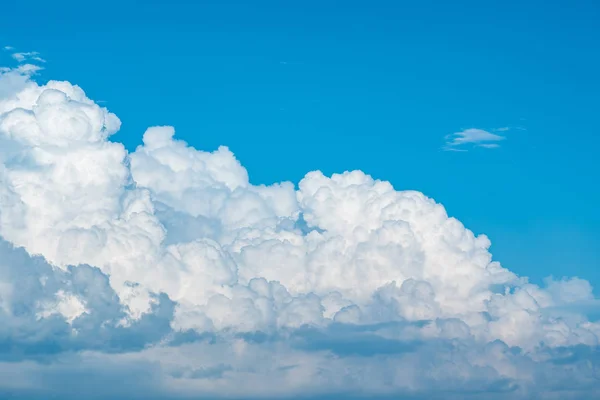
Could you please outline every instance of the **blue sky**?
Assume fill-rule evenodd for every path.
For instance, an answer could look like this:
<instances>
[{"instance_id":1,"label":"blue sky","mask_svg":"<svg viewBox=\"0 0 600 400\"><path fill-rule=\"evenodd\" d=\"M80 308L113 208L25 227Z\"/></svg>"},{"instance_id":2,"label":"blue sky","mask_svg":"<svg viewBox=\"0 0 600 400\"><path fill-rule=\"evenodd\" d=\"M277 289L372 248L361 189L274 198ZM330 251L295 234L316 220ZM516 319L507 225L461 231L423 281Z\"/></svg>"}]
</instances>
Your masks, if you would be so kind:
<instances>
[{"instance_id":1,"label":"blue sky","mask_svg":"<svg viewBox=\"0 0 600 400\"><path fill-rule=\"evenodd\" d=\"M333 396L345 392L366 396L414 394L416 398L556 398L556 393L587 399L600 394L600 3L591 1L12 1L0 6L0 394L14 398L79 398L85 388L99 398ZM475 234L486 234L503 269L488 260L487 241L472 236L418 193L398 192L359 173L330 176L355 169L392 184L396 190L418 190L441 204ZM24 61L44 66L38 75L24 68ZM55 385L81 375L80 386ZM291 180L297 186L257 186ZM539 286L525 284L517 276L527 276Z\"/></svg>"},{"instance_id":2,"label":"blue sky","mask_svg":"<svg viewBox=\"0 0 600 400\"><path fill-rule=\"evenodd\" d=\"M320 169L327 174L356 168L393 183L397 189L417 189L433 197L472 230L491 236L493 255L507 266L538 281L546 275L582 275L600 287L600 211L599 166L595 157L600 143L597 120L600 86L600 35L597 25L600 7L593 1L561 2L451 2L435 1L413 2L379 1L368 6L363 2L345 2L344 8L333 2L151 1L142 7L134 2L109 0L99 5L76 1L10 3L2 6L7 17L0 28L1 40L21 51L38 50L48 61L43 77L64 78L76 83L122 118L124 128L114 137L134 150L148 124L174 124L178 136L198 148L213 149L222 144L229 146L250 172L252 183L269 183L286 179L298 182L307 170ZM468 128L493 129L509 127L499 149L476 149L467 153L443 152L444 136Z\"/></svg>"}]
</instances>

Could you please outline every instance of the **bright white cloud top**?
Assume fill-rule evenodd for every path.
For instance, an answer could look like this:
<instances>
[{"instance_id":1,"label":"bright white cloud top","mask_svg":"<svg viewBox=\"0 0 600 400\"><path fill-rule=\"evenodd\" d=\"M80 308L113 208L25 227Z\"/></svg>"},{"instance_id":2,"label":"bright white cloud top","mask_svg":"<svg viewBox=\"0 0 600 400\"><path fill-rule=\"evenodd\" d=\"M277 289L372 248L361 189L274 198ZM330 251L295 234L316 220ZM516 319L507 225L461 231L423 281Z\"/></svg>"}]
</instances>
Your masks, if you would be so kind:
<instances>
[{"instance_id":1,"label":"bright white cloud top","mask_svg":"<svg viewBox=\"0 0 600 400\"><path fill-rule=\"evenodd\" d=\"M441 398L589 398L598 394L600 373L597 352L600 325L577 310L597 304L588 282L579 278L551 281L544 287L535 286L492 260L486 235L475 236L435 201L416 191L396 191L389 182L375 180L359 170L326 177L319 171L308 173L296 188L290 181L266 187L250 184L247 171L225 146L213 152L199 151L176 139L173 127L151 127L143 134L143 144L132 153L108 138L121 127L118 117L88 99L82 89L68 82L35 83L29 69L4 69L0 76L0 356L0 392L30 398L52 394L64 398L80 398L83 392L95 388L86 398L295 397L354 395Z\"/></svg>"}]
</instances>

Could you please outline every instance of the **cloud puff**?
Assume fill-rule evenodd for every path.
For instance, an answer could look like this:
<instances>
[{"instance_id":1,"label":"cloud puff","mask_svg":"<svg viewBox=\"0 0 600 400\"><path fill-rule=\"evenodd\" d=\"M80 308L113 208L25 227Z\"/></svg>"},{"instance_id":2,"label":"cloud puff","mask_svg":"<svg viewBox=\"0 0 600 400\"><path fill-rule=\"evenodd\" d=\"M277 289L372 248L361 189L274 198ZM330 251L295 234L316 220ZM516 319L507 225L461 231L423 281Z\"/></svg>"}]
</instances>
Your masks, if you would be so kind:
<instances>
[{"instance_id":1,"label":"cloud puff","mask_svg":"<svg viewBox=\"0 0 600 400\"><path fill-rule=\"evenodd\" d=\"M471 128L446 136L446 141L444 149L447 151L466 151L464 146L471 145L476 147L489 148L496 148L500 146L499 143L507 138L481 129ZM499 132L508 130L508 128L499 128Z\"/></svg>"},{"instance_id":2,"label":"cloud puff","mask_svg":"<svg viewBox=\"0 0 600 400\"><path fill-rule=\"evenodd\" d=\"M465 398L589 398L599 391L597 351L600 326L581 311L598 303L588 282L582 279L548 280L543 288L530 283L491 259L489 238L472 233L435 201L418 192L399 190L358 170L327 176L318 171L309 172L296 186L288 181L267 186L251 184L246 170L227 147L204 153L175 138L174 127L151 127L143 134L143 143L133 153L108 138L120 129L119 118L87 97L82 89L68 82L51 81L40 86L26 70L12 69L0 71L0 393L19 398L79 398L85 390L91 398L310 397L361 395L366 397ZM456 138L459 144L490 142L488 134L470 132Z\"/></svg>"}]
</instances>

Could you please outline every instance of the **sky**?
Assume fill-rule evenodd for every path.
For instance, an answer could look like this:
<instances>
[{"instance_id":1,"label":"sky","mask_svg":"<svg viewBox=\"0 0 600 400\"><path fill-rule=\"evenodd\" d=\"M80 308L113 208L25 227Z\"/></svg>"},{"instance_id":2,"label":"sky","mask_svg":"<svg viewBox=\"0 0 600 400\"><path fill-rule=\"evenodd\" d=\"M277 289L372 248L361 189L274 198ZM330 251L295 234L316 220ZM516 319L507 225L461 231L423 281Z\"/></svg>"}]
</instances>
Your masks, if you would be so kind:
<instances>
[{"instance_id":1,"label":"sky","mask_svg":"<svg viewBox=\"0 0 600 400\"><path fill-rule=\"evenodd\" d=\"M72 395L75 391L52 389L51 383L77 374L68 365L81 365L97 387L128 377L133 393L118 384L98 396L213 396L234 381L238 388L225 396L325 396L359 391L366 396L412 395L428 399L453 393L459 398L556 398L557 390L573 399L598 394L598 298L600 287L600 171L597 115L600 104L600 5L592 1L420 1L334 2L226 1L33 1L0 5L0 246L0 318L7 328L0 330L0 370L24 377L16 383L0 377L0 393L19 398ZM259 360L270 360L271 366L252 370ZM413 377L398 372L417 364ZM449 372L448 359L455 360L458 373ZM202 362L194 354L209 354Z\"/></svg>"}]
</instances>

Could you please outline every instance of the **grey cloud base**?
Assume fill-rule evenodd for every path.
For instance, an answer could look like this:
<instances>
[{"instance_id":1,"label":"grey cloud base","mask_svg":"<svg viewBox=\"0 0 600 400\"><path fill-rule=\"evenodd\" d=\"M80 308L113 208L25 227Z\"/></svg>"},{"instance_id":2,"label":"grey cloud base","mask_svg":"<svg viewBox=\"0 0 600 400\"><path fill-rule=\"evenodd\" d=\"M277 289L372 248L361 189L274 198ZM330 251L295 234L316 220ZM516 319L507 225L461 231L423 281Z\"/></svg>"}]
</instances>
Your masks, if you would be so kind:
<instances>
[{"instance_id":1,"label":"grey cloud base","mask_svg":"<svg viewBox=\"0 0 600 400\"><path fill-rule=\"evenodd\" d=\"M600 372L597 348L600 324L585 314L598 305L588 281L577 278L548 281L544 287L535 286L492 260L487 236L476 236L435 202L417 191L397 191L387 182L375 180L358 170L328 177L312 171L298 184L251 185L246 171L226 147L205 153L175 139L172 127L152 127L145 132L142 146L129 154L121 144L107 140L121 126L118 118L86 97L82 89L69 83L52 81L41 86L32 79L33 68L20 68L0 71L0 397L8 398L100 398L360 398L587 399L598 396Z\"/></svg>"}]
</instances>

